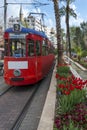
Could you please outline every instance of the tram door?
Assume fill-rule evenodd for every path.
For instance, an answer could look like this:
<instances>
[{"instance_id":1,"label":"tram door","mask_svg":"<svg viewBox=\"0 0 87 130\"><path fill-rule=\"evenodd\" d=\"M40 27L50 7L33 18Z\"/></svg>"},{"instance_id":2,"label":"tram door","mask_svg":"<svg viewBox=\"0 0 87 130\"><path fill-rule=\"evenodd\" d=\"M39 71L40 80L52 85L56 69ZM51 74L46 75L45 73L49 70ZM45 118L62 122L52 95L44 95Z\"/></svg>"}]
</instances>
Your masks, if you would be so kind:
<instances>
[{"instance_id":1,"label":"tram door","mask_svg":"<svg viewBox=\"0 0 87 130\"><path fill-rule=\"evenodd\" d=\"M32 74L35 74L37 78L37 80L41 79L41 75L42 77L41 72L41 57L40 59L41 53L41 48L40 41L35 40L35 41L32 39L28 39L28 48L27 46L28 50L29 62L29 67L30 65L29 69L30 67L32 71Z\"/></svg>"}]
</instances>

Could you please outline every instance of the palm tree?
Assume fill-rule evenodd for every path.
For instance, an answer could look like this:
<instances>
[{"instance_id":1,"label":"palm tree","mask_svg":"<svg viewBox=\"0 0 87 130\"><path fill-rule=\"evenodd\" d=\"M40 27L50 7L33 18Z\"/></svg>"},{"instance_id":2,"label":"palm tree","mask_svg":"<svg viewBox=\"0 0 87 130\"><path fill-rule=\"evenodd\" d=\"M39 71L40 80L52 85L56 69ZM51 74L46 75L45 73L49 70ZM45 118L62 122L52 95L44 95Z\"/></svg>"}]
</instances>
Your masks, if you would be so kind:
<instances>
[{"instance_id":1,"label":"palm tree","mask_svg":"<svg viewBox=\"0 0 87 130\"><path fill-rule=\"evenodd\" d=\"M69 17L70 15L76 18L76 15L73 9L71 7L70 9L70 4L76 0L60 0L61 3L62 1L66 3L66 6L63 6L60 10L60 15L63 15L61 16L65 15L66 29L66 52L68 52L68 45L69 47L69 55L71 58L71 48L70 37L69 24Z\"/></svg>"},{"instance_id":2,"label":"palm tree","mask_svg":"<svg viewBox=\"0 0 87 130\"><path fill-rule=\"evenodd\" d=\"M60 21L59 8L59 0L52 0L54 5L55 18L56 22L56 26L57 38L57 49L58 53L58 57L57 61L58 59L58 64L61 64L63 62L62 57L62 52L63 52L61 44L61 28Z\"/></svg>"}]
</instances>

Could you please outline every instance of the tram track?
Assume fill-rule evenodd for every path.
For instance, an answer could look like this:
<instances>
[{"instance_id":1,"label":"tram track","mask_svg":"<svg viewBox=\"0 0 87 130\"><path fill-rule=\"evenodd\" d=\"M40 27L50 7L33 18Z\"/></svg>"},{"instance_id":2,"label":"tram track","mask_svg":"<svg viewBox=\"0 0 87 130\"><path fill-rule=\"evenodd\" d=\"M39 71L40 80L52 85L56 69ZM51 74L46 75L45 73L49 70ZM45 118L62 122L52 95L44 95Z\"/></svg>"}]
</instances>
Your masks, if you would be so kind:
<instances>
[{"instance_id":1,"label":"tram track","mask_svg":"<svg viewBox=\"0 0 87 130\"><path fill-rule=\"evenodd\" d=\"M17 130L20 125L20 124L24 117L27 111L29 104L30 104L33 97L36 91L39 87L39 84L38 84L31 86L27 86L27 88L22 87L18 88L20 87L14 87L12 88L4 94L4 95L0 97L0 130L4 130L2 129L9 130Z\"/></svg>"},{"instance_id":2,"label":"tram track","mask_svg":"<svg viewBox=\"0 0 87 130\"><path fill-rule=\"evenodd\" d=\"M39 84L36 84L35 86L36 88L31 95L25 105L23 109L17 118L12 127L10 130L18 130L26 114L30 104L34 96L34 95L38 89L39 88Z\"/></svg>"},{"instance_id":3,"label":"tram track","mask_svg":"<svg viewBox=\"0 0 87 130\"><path fill-rule=\"evenodd\" d=\"M6 88L4 88L6 89L0 92L0 97L7 93L10 89L13 89L10 87Z\"/></svg>"},{"instance_id":4,"label":"tram track","mask_svg":"<svg viewBox=\"0 0 87 130\"><path fill-rule=\"evenodd\" d=\"M5 84L4 81L3 76L0 76L0 97L10 90L11 88L11 87Z\"/></svg>"}]
</instances>

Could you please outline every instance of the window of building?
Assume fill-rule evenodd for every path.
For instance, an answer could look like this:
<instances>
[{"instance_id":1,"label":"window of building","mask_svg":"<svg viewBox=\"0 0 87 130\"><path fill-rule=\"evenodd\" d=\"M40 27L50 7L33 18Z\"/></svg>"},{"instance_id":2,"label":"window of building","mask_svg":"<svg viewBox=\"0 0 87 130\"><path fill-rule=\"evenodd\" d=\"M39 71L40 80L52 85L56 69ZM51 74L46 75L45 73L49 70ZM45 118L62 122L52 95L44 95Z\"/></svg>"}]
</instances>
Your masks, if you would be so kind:
<instances>
[{"instance_id":1,"label":"window of building","mask_svg":"<svg viewBox=\"0 0 87 130\"><path fill-rule=\"evenodd\" d=\"M28 19L27 22L30 22Z\"/></svg>"},{"instance_id":2,"label":"window of building","mask_svg":"<svg viewBox=\"0 0 87 130\"><path fill-rule=\"evenodd\" d=\"M34 20L30 21L34 23L36 21Z\"/></svg>"}]
</instances>

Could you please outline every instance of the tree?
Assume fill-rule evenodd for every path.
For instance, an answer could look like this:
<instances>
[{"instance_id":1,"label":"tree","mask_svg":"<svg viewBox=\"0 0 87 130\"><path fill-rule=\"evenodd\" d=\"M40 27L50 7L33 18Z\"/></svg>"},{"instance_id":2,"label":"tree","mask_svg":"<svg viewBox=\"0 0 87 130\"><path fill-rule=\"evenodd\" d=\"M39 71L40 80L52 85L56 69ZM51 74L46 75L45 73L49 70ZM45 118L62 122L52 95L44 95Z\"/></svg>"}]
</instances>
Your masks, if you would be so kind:
<instances>
[{"instance_id":1,"label":"tree","mask_svg":"<svg viewBox=\"0 0 87 130\"><path fill-rule=\"evenodd\" d=\"M83 41L82 46L83 44L84 49L87 49L87 22L82 21L84 22L80 23L80 25L82 33Z\"/></svg>"},{"instance_id":2,"label":"tree","mask_svg":"<svg viewBox=\"0 0 87 130\"><path fill-rule=\"evenodd\" d=\"M80 25L84 36L86 34L87 36L87 22L82 21L84 22L80 23Z\"/></svg>"},{"instance_id":3,"label":"tree","mask_svg":"<svg viewBox=\"0 0 87 130\"><path fill-rule=\"evenodd\" d=\"M55 18L56 22L56 26L57 38L57 49L58 53L58 57L57 61L58 59L58 64L61 64L63 62L62 59L62 52L63 52L61 44L61 28L60 21L59 8L59 0L52 0L54 5Z\"/></svg>"},{"instance_id":4,"label":"tree","mask_svg":"<svg viewBox=\"0 0 87 130\"><path fill-rule=\"evenodd\" d=\"M70 38L71 42L70 40L71 46L71 51L73 49L76 44L75 45L75 40L76 34L75 36L76 32L76 28L77 27L74 26L70 27Z\"/></svg>"},{"instance_id":5,"label":"tree","mask_svg":"<svg viewBox=\"0 0 87 130\"><path fill-rule=\"evenodd\" d=\"M75 49L75 53L76 52L78 57L78 61L82 60L81 59L81 57L83 53L83 51L81 47L76 45Z\"/></svg>"},{"instance_id":6,"label":"tree","mask_svg":"<svg viewBox=\"0 0 87 130\"><path fill-rule=\"evenodd\" d=\"M82 45L83 41L82 32L80 28L81 27L76 27L75 37L76 36L74 39L75 42L77 46L79 46L83 47L83 43Z\"/></svg>"},{"instance_id":7,"label":"tree","mask_svg":"<svg viewBox=\"0 0 87 130\"><path fill-rule=\"evenodd\" d=\"M83 50L84 49L86 48L84 41L83 33L82 29L78 26L73 26L71 27L70 28L70 32L71 36L70 34L71 44L72 46L70 47L74 49L76 45L79 46L81 46Z\"/></svg>"},{"instance_id":8,"label":"tree","mask_svg":"<svg viewBox=\"0 0 87 130\"><path fill-rule=\"evenodd\" d=\"M71 7L70 9L70 4L76 0L60 0L61 3L62 1L66 3L66 6L63 6L60 10L60 12L61 16L65 15L66 29L66 52L68 52L68 45L69 47L69 55L71 58L71 48L70 37L69 24L69 17L72 16L76 18L76 15L73 9Z\"/></svg>"}]
</instances>

